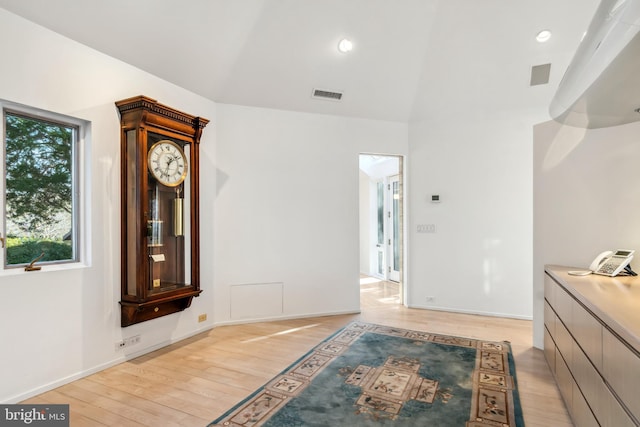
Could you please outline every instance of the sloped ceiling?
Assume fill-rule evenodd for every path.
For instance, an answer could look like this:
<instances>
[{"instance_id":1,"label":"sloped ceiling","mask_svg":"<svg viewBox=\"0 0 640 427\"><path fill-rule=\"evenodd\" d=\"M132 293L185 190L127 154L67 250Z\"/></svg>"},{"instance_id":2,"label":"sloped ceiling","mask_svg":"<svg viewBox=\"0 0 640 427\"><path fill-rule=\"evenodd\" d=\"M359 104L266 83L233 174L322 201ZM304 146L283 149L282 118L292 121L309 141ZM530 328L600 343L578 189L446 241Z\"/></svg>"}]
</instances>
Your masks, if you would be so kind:
<instances>
[{"instance_id":1,"label":"sloped ceiling","mask_svg":"<svg viewBox=\"0 0 640 427\"><path fill-rule=\"evenodd\" d=\"M217 102L404 122L477 109L507 109L548 104L598 4L595 0L181 0L0 0L0 7L84 44ZM552 62L550 85L529 87L530 66ZM314 88L345 92L341 102L312 99L311 94ZM354 50L348 54L337 52L337 44L345 36L354 42ZM539 44L533 39L538 31L547 28L554 32L549 43Z\"/></svg>"}]
</instances>

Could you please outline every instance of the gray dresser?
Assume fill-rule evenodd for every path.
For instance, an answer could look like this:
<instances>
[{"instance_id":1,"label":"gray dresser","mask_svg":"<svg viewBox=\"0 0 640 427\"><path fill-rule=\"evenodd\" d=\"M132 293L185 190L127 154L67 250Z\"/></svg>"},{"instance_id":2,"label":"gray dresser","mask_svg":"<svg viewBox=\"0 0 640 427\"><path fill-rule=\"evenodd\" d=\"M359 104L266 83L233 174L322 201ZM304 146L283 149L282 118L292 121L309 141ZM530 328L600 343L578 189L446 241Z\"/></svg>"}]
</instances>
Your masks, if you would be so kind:
<instances>
[{"instance_id":1,"label":"gray dresser","mask_svg":"<svg viewBox=\"0 0 640 427\"><path fill-rule=\"evenodd\" d=\"M640 426L640 277L571 276L568 271L577 269L551 265L545 266L544 349L546 359L554 375L565 403L576 426L608 426L615 427Z\"/></svg>"}]
</instances>

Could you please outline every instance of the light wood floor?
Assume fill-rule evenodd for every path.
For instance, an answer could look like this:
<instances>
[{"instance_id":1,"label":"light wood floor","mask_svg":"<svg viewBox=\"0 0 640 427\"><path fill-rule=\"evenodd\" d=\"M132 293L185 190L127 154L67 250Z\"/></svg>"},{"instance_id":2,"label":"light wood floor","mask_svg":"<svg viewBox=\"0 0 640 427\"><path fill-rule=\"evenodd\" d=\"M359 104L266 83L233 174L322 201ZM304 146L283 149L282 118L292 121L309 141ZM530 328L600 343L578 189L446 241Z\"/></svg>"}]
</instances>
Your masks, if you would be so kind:
<instances>
[{"instance_id":1,"label":"light wood floor","mask_svg":"<svg viewBox=\"0 0 640 427\"><path fill-rule=\"evenodd\" d=\"M191 338L76 381L30 399L23 403L70 404L71 426L205 426L280 372L321 341L351 321L358 320L410 329L499 341L510 340L516 363L517 381L527 427L546 426L563 427L572 425L541 350L532 348L532 323L527 321L404 308L398 302L398 286L394 283L363 280L361 286L361 314L310 318L219 327Z\"/></svg>"}]
</instances>

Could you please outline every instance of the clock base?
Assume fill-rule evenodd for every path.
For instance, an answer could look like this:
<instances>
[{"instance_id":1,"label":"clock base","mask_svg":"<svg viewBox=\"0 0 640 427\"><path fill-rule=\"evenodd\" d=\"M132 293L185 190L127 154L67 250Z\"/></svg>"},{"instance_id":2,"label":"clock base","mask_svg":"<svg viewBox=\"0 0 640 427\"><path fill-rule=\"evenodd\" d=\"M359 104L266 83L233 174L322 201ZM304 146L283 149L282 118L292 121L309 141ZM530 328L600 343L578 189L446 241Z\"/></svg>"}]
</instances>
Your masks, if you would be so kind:
<instances>
[{"instance_id":1,"label":"clock base","mask_svg":"<svg viewBox=\"0 0 640 427\"><path fill-rule=\"evenodd\" d=\"M123 301L120 301L121 307L121 327L126 327L135 324L182 311L190 306L193 298L198 296L202 291L198 290L176 297L140 303Z\"/></svg>"}]
</instances>

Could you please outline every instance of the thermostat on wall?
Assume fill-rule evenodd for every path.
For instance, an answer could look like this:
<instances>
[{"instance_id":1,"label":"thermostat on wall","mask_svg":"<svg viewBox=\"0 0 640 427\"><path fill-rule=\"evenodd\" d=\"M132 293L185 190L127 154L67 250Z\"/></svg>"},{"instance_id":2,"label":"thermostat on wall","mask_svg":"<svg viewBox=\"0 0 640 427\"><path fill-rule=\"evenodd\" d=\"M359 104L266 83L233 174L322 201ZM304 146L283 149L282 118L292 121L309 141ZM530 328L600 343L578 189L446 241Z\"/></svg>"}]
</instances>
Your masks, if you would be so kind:
<instances>
[{"instance_id":1,"label":"thermostat on wall","mask_svg":"<svg viewBox=\"0 0 640 427\"><path fill-rule=\"evenodd\" d=\"M438 195L432 195L431 198L432 203L439 203L440 201L440 196Z\"/></svg>"}]
</instances>

